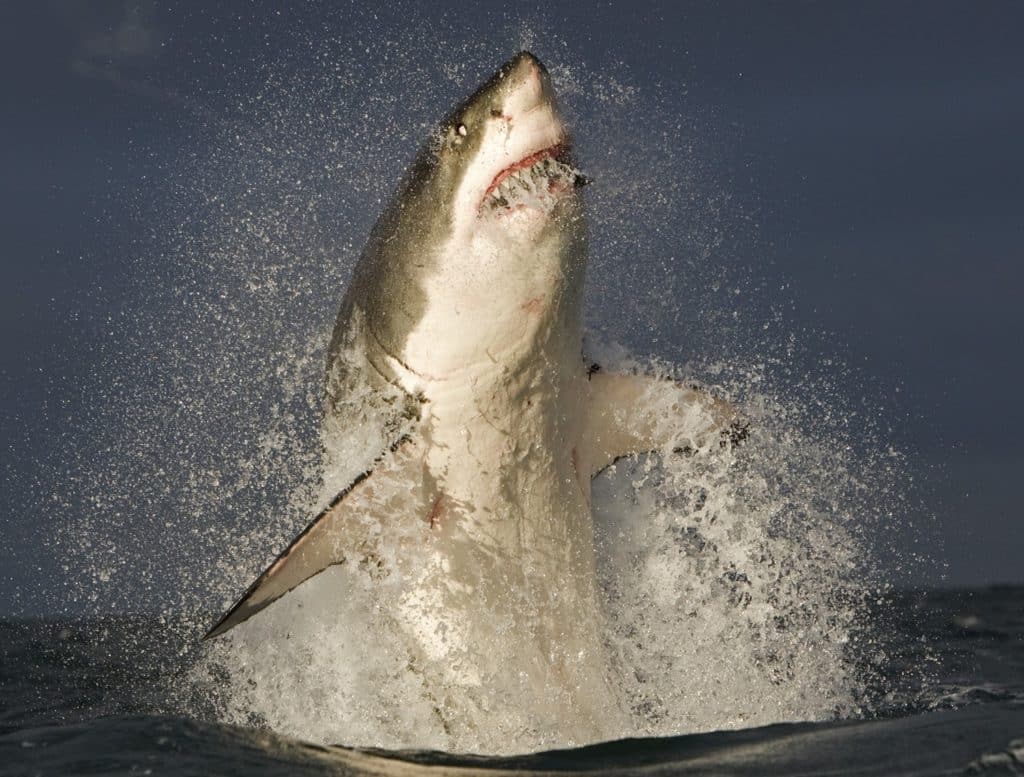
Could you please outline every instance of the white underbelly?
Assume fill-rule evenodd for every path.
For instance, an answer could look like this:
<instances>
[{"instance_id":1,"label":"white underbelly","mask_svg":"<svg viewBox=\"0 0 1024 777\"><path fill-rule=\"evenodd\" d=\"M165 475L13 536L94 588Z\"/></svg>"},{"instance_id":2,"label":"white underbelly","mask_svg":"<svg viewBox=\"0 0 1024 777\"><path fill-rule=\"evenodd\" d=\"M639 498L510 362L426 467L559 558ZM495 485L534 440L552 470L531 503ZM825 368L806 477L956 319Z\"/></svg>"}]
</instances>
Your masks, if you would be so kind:
<instances>
[{"instance_id":1,"label":"white underbelly","mask_svg":"<svg viewBox=\"0 0 1024 777\"><path fill-rule=\"evenodd\" d=\"M448 682L466 686L510 685L509 692L528 693L541 703L578 704L576 688L604 689L605 658L600 644L592 527L589 505L589 479L577 477L573 451L579 430L578 385L555 386L538 376L520 381L488 381L479 376L478 380L429 384L423 388L427 407L428 469L443 494L419 576L407 590L400 607L401 623L429 660L446 668Z\"/></svg>"},{"instance_id":2,"label":"white underbelly","mask_svg":"<svg viewBox=\"0 0 1024 777\"><path fill-rule=\"evenodd\" d=\"M438 685L471 694L474 688L488 688L488 698L516 698L519 708L535 710L540 721L599 719L608 709L607 663L601 638L602 622L598 603L588 473L578 474L576 449L581 439L587 382L581 356L578 311L559 306L557 290L564 286L559 263L476 252L453 258L474 264L500 259L508 269L504 286L475 285L471 276L461 277L457 288L443 279L425 279L427 307L395 356L382 355L384 369L407 393L420 397L426 473L439 500L425 517L431 526L419 562L409 567L394 615L420 656L425 673L436 672Z\"/></svg>"}]
</instances>

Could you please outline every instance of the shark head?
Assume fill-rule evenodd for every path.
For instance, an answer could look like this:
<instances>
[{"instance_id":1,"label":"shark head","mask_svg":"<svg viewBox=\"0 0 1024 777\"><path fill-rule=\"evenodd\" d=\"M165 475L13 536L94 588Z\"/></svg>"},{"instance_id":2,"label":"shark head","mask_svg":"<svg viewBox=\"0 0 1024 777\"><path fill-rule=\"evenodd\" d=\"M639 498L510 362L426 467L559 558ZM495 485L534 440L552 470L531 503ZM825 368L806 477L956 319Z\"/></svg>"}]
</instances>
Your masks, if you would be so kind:
<instances>
[{"instance_id":1,"label":"shark head","mask_svg":"<svg viewBox=\"0 0 1024 777\"><path fill-rule=\"evenodd\" d=\"M467 99L450 112L428 139L376 225L350 286L331 350L340 347L344 333L356 330L347 324L350 308L359 310L381 351L426 373L447 373L452 365L491 357L515 331L525 350L537 327L558 328L570 339L578 337L586 239L582 199L577 189L584 180L570 163L570 136L558 110L548 71L533 54L522 52L504 64ZM413 349L412 341L431 343ZM566 348L578 353L578 344Z\"/></svg>"},{"instance_id":2,"label":"shark head","mask_svg":"<svg viewBox=\"0 0 1024 777\"><path fill-rule=\"evenodd\" d=\"M533 55L525 50L504 64L467 99L447 116L413 168L432 184L434 202L447 202L450 227L457 236L469 234L485 223L500 225L514 234L532 233L552 216L566 200L572 200L576 189L585 179L570 165L570 136L559 112L549 74L543 64Z\"/></svg>"}]
</instances>

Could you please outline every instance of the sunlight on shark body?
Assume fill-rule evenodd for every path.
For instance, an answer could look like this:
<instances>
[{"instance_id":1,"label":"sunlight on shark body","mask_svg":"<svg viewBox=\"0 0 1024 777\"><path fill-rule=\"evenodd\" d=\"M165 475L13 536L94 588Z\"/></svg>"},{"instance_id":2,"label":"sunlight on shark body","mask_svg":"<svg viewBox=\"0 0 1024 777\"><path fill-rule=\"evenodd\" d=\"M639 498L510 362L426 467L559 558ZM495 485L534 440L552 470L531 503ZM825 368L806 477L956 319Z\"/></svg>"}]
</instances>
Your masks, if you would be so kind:
<instances>
[{"instance_id":1,"label":"sunlight on shark body","mask_svg":"<svg viewBox=\"0 0 1024 777\"><path fill-rule=\"evenodd\" d=\"M714 147L621 73L593 72L571 57L503 105L520 80L509 70L436 127L375 229L354 276L360 247L400 166L395 159L422 138L421 117L463 89L470 70L488 70L482 56L454 72L450 50L364 73L365 54L330 41L279 66L274 88L245 102L245 120L184 155L159 203L162 227L138 258L138 301L126 316L122 341L89 387L98 410L79 424L85 445L55 509L78 515L55 538L76 583L69 592L90 613L149 606L166 623L159 644L137 637L138 666L180 655L188 669L163 667L161 712L272 730L320 743L507 753L615 737L654 736L858 714L872 677L863 603L869 594L871 534L901 500L892 458L860 453L838 424L848 386L789 368L795 341L788 331L753 329L735 303L751 278L721 285L734 251L719 236L743 234L743 217L726 209ZM690 388L693 378L742 406L752 430L740 449L720 442L731 409ZM322 510L322 515L219 625L227 635L196 644L218 613ZM584 220L574 140L595 175ZM552 82L575 118L571 138L552 99ZM584 260L587 265L585 359L579 354ZM853 412L854 440L885 451ZM655 453L629 456L589 477L616 454L655 447ZM340 315L336 296L349 279Z\"/></svg>"},{"instance_id":2,"label":"sunlight on shark body","mask_svg":"<svg viewBox=\"0 0 1024 777\"><path fill-rule=\"evenodd\" d=\"M598 370L583 361L582 305L586 236L578 172L571 166L569 137L557 111L547 71L525 51L509 62L448 118L424 149L374 230L341 309L330 349L324 434L329 470L376 436L381 453L370 468L346 486L207 635L221 635L331 565L357 570L381 590L376 600L403 637L405 663L436 697L435 713L446 731L456 726L463 706L496 703L519 711L526 726L580 744L620 732L628 715L613 692L595 564L590 479L618 458L656 449L716 449L742 430L730 406L690 386L655 377Z\"/></svg>"}]
</instances>

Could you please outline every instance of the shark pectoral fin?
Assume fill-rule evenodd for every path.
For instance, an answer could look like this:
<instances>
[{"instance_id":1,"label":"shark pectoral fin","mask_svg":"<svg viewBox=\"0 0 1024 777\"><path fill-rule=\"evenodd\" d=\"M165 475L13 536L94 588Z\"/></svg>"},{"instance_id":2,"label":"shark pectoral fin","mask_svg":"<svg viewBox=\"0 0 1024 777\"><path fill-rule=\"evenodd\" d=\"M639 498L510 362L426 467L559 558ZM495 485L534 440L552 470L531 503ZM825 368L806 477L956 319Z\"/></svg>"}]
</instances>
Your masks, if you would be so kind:
<instances>
[{"instance_id":1,"label":"shark pectoral fin","mask_svg":"<svg viewBox=\"0 0 1024 777\"><path fill-rule=\"evenodd\" d=\"M717 438L725 444L738 442L746 437L748 424L730 403L714 397L702 389L667 378L597 370L591 373L589 384L590 394L583 441L583 447L590 471L593 476L620 458L655 450L671 444L683 449L702 449Z\"/></svg>"},{"instance_id":2,"label":"shark pectoral fin","mask_svg":"<svg viewBox=\"0 0 1024 777\"><path fill-rule=\"evenodd\" d=\"M203 638L207 639L221 635L258 612L303 582L332 565L346 563L379 564L377 536L381 525L387 520L402 520L411 517L410 513L418 513L421 519L430 514L435 499L430 481L426 476L421 447L404 437L368 471L359 476L332 501L253 583L245 593Z\"/></svg>"}]
</instances>

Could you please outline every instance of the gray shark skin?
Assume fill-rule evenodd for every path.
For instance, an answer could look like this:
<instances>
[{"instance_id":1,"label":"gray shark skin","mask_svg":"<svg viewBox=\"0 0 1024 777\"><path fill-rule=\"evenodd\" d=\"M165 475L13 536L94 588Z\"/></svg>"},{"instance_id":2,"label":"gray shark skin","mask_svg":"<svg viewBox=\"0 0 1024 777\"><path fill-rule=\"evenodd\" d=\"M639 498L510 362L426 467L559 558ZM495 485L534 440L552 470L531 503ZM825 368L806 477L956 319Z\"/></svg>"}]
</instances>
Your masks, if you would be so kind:
<instances>
[{"instance_id":1,"label":"gray shark skin","mask_svg":"<svg viewBox=\"0 0 1024 777\"><path fill-rule=\"evenodd\" d=\"M598 739L620 713L610 691L597 587L590 485L593 476L617 458L676 444L696 450L725 443L735 428L732 407L694 388L656 377L589 370L582 357L582 305L587 243L581 176L572 165L569 134L560 117L547 70L532 54L522 51L447 117L427 142L373 230L340 309L329 350L323 435L329 463L344 461L368 431L381 455L366 472L347 485L256 581L206 636L220 636L330 565L349 564L376 579L399 574L404 586L387 606L409 644L410 666L431 667L446 694L485 688L529 711L537 726L575 720L580 739Z\"/></svg>"}]
</instances>

